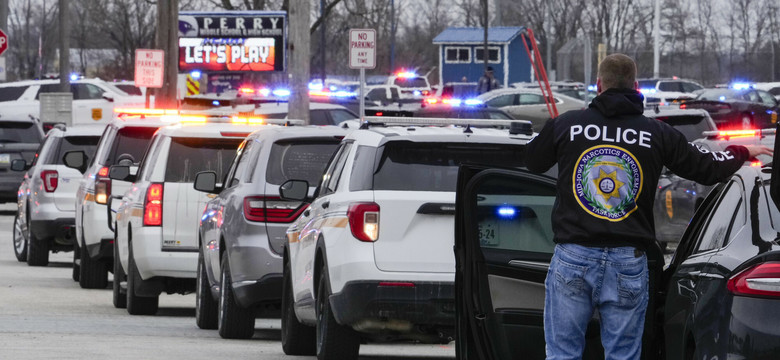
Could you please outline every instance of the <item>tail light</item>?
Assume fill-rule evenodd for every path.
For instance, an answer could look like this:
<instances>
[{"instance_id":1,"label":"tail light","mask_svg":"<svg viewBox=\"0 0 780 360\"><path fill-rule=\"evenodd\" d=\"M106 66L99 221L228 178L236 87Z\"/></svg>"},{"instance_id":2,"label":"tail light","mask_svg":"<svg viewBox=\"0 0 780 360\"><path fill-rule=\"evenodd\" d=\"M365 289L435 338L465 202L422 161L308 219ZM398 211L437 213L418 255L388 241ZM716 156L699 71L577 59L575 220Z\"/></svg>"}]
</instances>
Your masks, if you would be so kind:
<instances>
[{"instance_id":1,"label":"tail light","mask_svg":"<svg viewBox=\"0 0 780 360\"><path fill-rule=\"evenodd\" d=\"M106 204L107 200L111 193L111 181L108 177L109 171L109 167L102 167L98 172L97 176L97 180L95 186L95 201L99 204Z\"/></svg>"},{"instance_id":2,"label":"tail light","mask_svg":"<svg viewBox=\"0 0 780 360\"><path fill-rule=\"evenodd\" d=\"M43 182L43 186L46 192L53 192L57 189L58 185L58 172L55 170L43 170L40 175Z\"/></svg>"},{"instance_id":3,"label":"tail light","mask_svg":"<svg viewBox=\"0 0 780 360\"><path fill-rule=\"evenodd\" d=\"M681 104L679 108L682 109L687 109L688 107L688 105L683 103L684 104Z\"/></svg>"},{"instance_id":4,"label":"tail light","mask_svg":"<svg viewBox=\"0 0 780 360\"><path fill-rule=\"evenodd\" d=\"M162 222L162 211L163 189L163 183L152 183L147 190L144 207L144 211L143 222L144 226L161 226Z\"/></svg>"},{"instance_id":5,"label":"tail light","mask_svg":"<svg viewBox=\"0 0 780 360\"><path fill-rule=\"evenodd\" d=\"M277 197L271 197L251 196L244 199L244 215L247 220L259 222L284 223L289 223L295 220L303 211L308 205L301 202L283 200Z\"/></svg>"},{"instance_id":6,"label":"tail light","mask_svg":"<svg viewBox=\"0 0 780 360\"><path fill-rule=\"evenodd\" d=\"M378 204L374 203L354 203L349 206L347 214L351 231L352 233L358 240L368 242L373 242L378 239L379 223L379 213L380 209Z\"/></svg>"},{"instance_id":7,"label":"tail light","mask_svg":"<svg viewBox=\"0 0 780 360\"><path fill-rule=\"evenodd\" d=\"M730 278L727 284L727 289L736 295L752 296L775 297L780 297L780 262L766 262L754 266L737 274Z\"/></svg>"}]
</instances>

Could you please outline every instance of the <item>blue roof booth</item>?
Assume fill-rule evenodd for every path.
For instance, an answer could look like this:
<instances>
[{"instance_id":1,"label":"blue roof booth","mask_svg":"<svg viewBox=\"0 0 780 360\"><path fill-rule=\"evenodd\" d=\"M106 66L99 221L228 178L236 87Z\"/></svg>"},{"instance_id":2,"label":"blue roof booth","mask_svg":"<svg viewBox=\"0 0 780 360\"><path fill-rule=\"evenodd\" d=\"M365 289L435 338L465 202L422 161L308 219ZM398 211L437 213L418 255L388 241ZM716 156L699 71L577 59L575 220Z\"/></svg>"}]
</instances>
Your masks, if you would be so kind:
<instances>
[{"instance_id":1,"label":"blue roof booth","mask_svg":"<svg viewBox=\"0 0 780 360\"><path fill-rule=\"evenodd\" d=\"M439 45L439 74L441 83L456 82L466 81L475 83L484 73L484 59L483 54L484 28L451 27L445 30L433 39L433 44ZM504 87L516 82L527 82L532 80L532 71L528 56L520 34L524 31L524 27L493 27L488 29L488 63L494 70L494 75L498 82Z\"/></svg>"}]
</instances>

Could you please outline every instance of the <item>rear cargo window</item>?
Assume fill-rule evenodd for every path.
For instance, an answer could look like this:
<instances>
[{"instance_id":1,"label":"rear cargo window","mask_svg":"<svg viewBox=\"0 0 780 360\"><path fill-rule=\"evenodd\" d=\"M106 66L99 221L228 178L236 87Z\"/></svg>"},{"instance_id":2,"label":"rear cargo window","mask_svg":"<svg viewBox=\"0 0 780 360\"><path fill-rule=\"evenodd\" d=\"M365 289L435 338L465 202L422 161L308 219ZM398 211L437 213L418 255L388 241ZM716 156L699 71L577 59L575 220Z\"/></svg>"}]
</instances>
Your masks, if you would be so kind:
<instances>
[{"instance_id":1,"label":"rear cargo window","mask_svg":"<svg viewBox=\"0 0 780 360\"><path fill-rule=\"evenodd\" d=\"M42 135L36 124L30 122L14 121L7 121L5 122L0 122L0 143L40 143L42 140Z\"/></svg>"},{"instance_id":2,"label":"rear cargo window","mask_svg":"<svg viewBox=\"0 0 780 360\"><path fill-rule=\"evenodd\" d=\"M126 127L119 130L115 138L112 149L105 160L100 163L106 165L112 165L121 158L128 158L132 160L134 164L138 164L141 160L148 146L153 134L158 129L155 127Z\"/></svg>"},{"instance_id":3,"label":"rear cargo window","mask_svg":"<svg viewBox=\"0 0 780 360\"><path fill-rule=\"evenodd\" d=\"M194 138L173 137L171 143L167 163L165 177L165 182L181 183L186 182L194 182L196 174L203 171L215 171L218 179L223 179L228 171L239 145L244 139Z\"/></svg>"},{"instance_id":4,"label":"rear cargo window","mask_svg":"<svg viewBox=\"0 0 780 360\"><path fill-rule=\"evenodd\" d=\"M312 185L318 184L326 167L328 162L337 148L340 141L335 139L312 141L280 141L273 144L268 164L268 169L266 175L266 181L271 184L280 185L289 179L306 180Z\"/></svg>"},{"instance_id":5,"label":"rear cargo window","mask_svg":"<svg viewBox=\"0 0 780 360\"><path fill-rule=\"evenodd\" d=\"M496 144L421 143L402 141L393 141L385 145L377 162L373 178L373 190L423 191L438 191L455 192L458 169L460 164L465 163L514 168L524 166L524 146Z\"/></svg>"},{"instance_id":6,"label":"rear cargo window","mask_svg":"<svg viewBox=\"0 0 780 360\"><path fill-rule=\"evenodd\" d=\"M91 159L95 152L101 136L69 136L58 138L54 146L54 150L50 151L45 163L46 164L50 164L63 165L63 158L65 153L71 151L84 151L90 159Z\"/></svg>"},{"instance_id":7,"label":"rear cargo window","mask_svg":"<svg viewBox=\"0 0 780 360\"><path fill-rule=\"evenodd\" d=\"M683 134L687 141L692 141L703 137L702 132L706 131L717 130L710 127L704 116L693 116L687 115L685 116L671 116L657 117L656 119L664 122L670 125Z\"/></svg>"}]
</instances>

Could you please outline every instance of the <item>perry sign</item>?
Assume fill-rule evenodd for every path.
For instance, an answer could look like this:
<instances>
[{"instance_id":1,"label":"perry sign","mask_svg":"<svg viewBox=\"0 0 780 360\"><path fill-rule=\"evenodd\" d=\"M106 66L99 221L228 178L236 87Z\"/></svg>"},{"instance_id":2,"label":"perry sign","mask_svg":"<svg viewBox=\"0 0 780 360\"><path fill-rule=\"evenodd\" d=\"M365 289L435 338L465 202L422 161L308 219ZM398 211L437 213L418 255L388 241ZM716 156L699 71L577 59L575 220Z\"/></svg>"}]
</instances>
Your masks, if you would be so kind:
<instances>
[{"instance_id":1,"label":"perry sign","mask_svg":"<svg viewBox=\"0 0 780 360\"><path fill-rule=\"evenodd\" d=\"M351 69L374 69L376 65L376 33L374 29L350 29L349 42L349 54L350 52L349 65Z\"/></svg>"}]
</instances>

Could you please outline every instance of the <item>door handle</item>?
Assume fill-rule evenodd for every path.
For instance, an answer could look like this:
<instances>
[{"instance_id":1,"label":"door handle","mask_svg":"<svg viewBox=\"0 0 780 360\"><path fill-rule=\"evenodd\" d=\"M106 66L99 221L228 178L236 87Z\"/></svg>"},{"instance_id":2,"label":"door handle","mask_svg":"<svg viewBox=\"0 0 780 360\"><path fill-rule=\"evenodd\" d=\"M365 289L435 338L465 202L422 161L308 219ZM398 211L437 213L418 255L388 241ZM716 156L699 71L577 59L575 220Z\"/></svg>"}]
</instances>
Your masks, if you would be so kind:
<instances>
[{"instance_id":1,"label":"door handle","mask_svg":"<svg viewBox=\"0 0 780 360\"><path fill-rule=\"evenodd\" d=\"M308 217L310 214L310 210L308 209L304 211L303 214L304 217Z\"/></svg>"},{"instance_id":2,"label":"door handle","mask_svg":"<svg viewBox=\"0 0 780 360\"><path fill-rule=\"evenodd\" d=\"M330 203L329 201L326 201L322 203L321 206L323 209L327 209L328 208Z\"/></svg>"},{"instance_id":3,"label":"door handle","mask_svg":"<svg viewBox=\"0 0 780 360\"><path fill-rule=\"evenodd\" d=\"M531 261L517 260L512 260L508 263L510 266L522 268L527 268L535 270L548 271L550 264L546 262Z\"/></svg>"}]
</instances>

